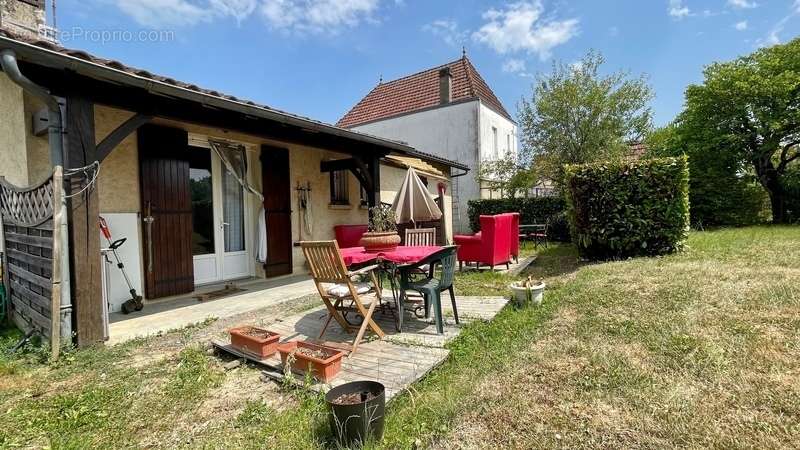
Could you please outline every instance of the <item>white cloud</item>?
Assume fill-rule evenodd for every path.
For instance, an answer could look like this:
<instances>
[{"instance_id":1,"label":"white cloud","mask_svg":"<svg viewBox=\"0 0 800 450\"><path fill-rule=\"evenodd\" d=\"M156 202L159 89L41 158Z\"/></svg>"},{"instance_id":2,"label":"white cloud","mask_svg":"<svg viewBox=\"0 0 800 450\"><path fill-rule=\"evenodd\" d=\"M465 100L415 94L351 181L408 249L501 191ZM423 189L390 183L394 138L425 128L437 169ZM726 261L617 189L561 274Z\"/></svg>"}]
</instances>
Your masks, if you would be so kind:
<instances>
[{"instance_id":1,"label":"white cloud","mask_svg":"<svg viewBox=\"0 0 800 450\"><path fill-rule=\"evenodd\" d=\"M319 33L336 33L345 28L352 28L363 21L370 22L375 22L374 13L378 10L379 0L262 0L261 12L271 26L276 29L289 31Z\"/></svg>"},{"instance_id":2,"label":"white cloud","mask_svg":"<svg viewBox=\"0 0 800 450\"><path fill-rule=\"evenodd\" d=\"M189 26L224 18L232 18L240 22L252 16L258 8L271 28L292 31L321 33L325 32L336 33L343 28L356 26L363 21L376 22L373 16L382 0L117 0L116 5L141 25L153 27L180 26ZM402 0L394 0L394 4L399 6L403 4Z\"/></svg>"},{"instance_id":3,"label":"white cloud","mask_svg":"<svg viewBox=\"0 0 800 450\"><path fill-rule=\"evenodd\" d=\"M425 25L422 27L423 31L429 32L443 39L446 44L453 46L462 45L466 39L468 32L461 30L457 22L453 20L441 19Z\"/></svg>"},{"instance_id":4,"label":"white cloud","mask_svg":"<svg viewBox=\"0 0 800 450\"><path fill-rule=\"evenodd\" d=\"M578 19L556 20L550 20L541 18L544 10L541 0L521 1L506 5L505 9L500 10L492 8L484 13L483 17L486 22L480 29L472 34L473 40L483 43L502 54L521 51L538 54L541 59L546 59L553 48L567 42L578 33Z\"/></svg>"},{"instance_id":5,"label":"white cloud","mask_svg":"<svg viewBox=\"0 0 800 450\"><path fill-rule=\"evenodd\" d=\"M678 19L681 19L690 15L691 13L690 9L685 5L684 5L682 0L669 0L668 11L669 15Z\"/></svg>"},{"instance_id":6,"label":"white cloud","mask_svg":"<svg viewBox=\"0 0 800 450\"><path fill-rule=\"evenodd\" d=\"M800 0L795 0L791 12L776 23L775 23L766 36L757 40L756 45L760 47L775 45L782 42L780 35L783 32L786 25L789 21L800 14Z\"/></svg>"},{"instance_id":7,"label":"white cloud","mask_svg":"<svg viewBox=\"0 0 800 450\"><path fill-rule=\"evenodd\" d=\"M233 17L239 22L240 22L250 16L256 8L257 4L257 0L208 0L212 9L224 15Z\"/></svg>"},{"instance_id":8,"label":"white cloud","mask_svg":"<svg viewBox=\"0 0 800 450\"><path fill-rule=\"evenodd\" d=\"M734 24L734 28L739 31L742 31L747 30L748 26L748 22L745 20L743 21L741 21Z\"/></svg>"},{"instance_id":9,"label":"white cloud","mask_svg":"<svg viewBox=\"0 0 800 450\"><path fill-rule=\"evenodd\" d=\"M187 0L120 0L116 3L122 11L133 18L138 24L155 28L167 26L181 26L192 25L212 19L213 15L210 10Z\"/></svg>"},{"instance_id":10,"label":"white cloud","mask_svg":"<svg viewBox=\"0 0 800 450\"><path fill-rule=\"evenodd\" d=\"M509 73L515 73L524 72L526 69L526 65L524 60L512 58L505 61L502 66L502 71Z\"/></svg>"},{"instance_id":11,"label":"white cloud","mask_svg":"<svg viewBox=\"0 0 800 450\"><path fill-rule=\"evenodd\" d=\"M750 9L758 7L758 3L754 1L748 0L728 0L728 3L731 7L739 9Z\"/></svg>"}]
</instances>

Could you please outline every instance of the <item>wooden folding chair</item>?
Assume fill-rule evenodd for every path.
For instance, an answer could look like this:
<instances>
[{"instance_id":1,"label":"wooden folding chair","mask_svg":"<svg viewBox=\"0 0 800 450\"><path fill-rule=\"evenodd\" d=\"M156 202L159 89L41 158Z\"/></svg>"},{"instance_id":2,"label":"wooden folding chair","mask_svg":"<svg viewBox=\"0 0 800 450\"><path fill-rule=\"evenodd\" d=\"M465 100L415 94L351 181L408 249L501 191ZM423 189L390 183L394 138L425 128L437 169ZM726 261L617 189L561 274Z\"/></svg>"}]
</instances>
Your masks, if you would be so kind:
<instances>
[{"instance_id":1,"label":"wooden folding chair","mask_svg":"<svg viewBox=\"0 0 800 450\"><path fill-rule=\"evenodd\" d=\"M436 246L436 228L418 228L416 229L410 228L405 230L405 246Z\"/></svg>"},{"instance_id":2,"label":"wooden folding chair","mask_svg":"<svg viewBox=\"0 0 800 450\"><path fill-rule=\"evenodd\" d=\"M320 333L319 338L323 336L332 319L336 320L348 334L356 328L345 319L343 313L353 312L363 317L351 350L351 354L355 352L367 329L370 328L379 338L383 338L385 334L372 318L375 308L380 303L381 293L380 285L374 271L378 266L374 265L355 271L348 271L340 253L337 241L311 241L300 243L311 270L311 273L319 293L328 310L328 317L325 324ZM370 278L370 283L355 283L351 280L354 276L367 274ZM368 294L375 294L375 299L367 307L361 298ZM346 300L351 304L345 305Z\"/></svg>"}]
</instances>

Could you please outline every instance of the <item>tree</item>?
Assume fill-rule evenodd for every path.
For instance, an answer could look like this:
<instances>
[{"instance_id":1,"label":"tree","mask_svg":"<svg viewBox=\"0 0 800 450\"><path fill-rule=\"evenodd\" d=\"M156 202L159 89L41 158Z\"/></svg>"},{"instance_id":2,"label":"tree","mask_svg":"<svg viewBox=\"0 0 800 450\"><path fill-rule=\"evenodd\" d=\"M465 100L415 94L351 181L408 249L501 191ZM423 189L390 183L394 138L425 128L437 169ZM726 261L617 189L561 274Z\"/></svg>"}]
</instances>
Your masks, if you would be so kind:
<instances>
[{"instance_id":1,"label":"tree","mask_svg":"<svg viewBox=\"0 0 800 450\"><path fill-rule=\"evenodd\" d=\"M703 85L690 85L686 91L686 107L677 120L685 133L694 135L696 140L706 141L705 147L711 157L730 158L750 167L769 196L774 223L786 223L789 219L786 210L786 193L784 176L792 163L800 157L800 47L800 38L786 44L765 48L730 62L715 63L705 68Z\"/></svg>"},{"instance_id":2,"label":"tree","mask_svg":"<svg viewBox=\"0 0 800 450\"><path fill-rule=\"evenodd\" d=\"M720 144L710 130L690 130L680 122L674 122L654 130L646 137L647 157L663 157L687 155L690 169L689 189L691 218L693 224L700 227L709 226L746 225L764 221L763 214L767 200L765 192L756 181L751 169L729 152L717 151Z\"/></svg>"},{"instance_id":3,"label":"tree","mask_svg":"<svg viewBox=\"0 0 800 450\"><path fill-rule=\"evenodd\" d=\"M571 65L560 62L554 63L551 73L537 77L530 100L523 98L519 106L519 117L521 128L522 158L531 162L541 176L550 179L559 184L563 181L563 165L585 163L600 159L613 158L627 153L627 142L640 140L652 126L652 114L648 105L653 95L644 75L632 80L627 72L618 72L607 75L601 74L601 68L605 60L600 53L591 51L577 63Z\"/></svg>"},{"instance_id":4,"label":"tree","mask_svg":"<svg viewBox=\"0 0 800 450\"><path fill-rule=\"evenodd\" d=\"M500 191L502 197L516 198L519 194L524 196L533 184L532 175L531 170L518 160L515 154L508 152L504 157L494 160L482 161L476 173L477 181L482 185L487 187L493 191Z\"/></svg>"}]
</instances>

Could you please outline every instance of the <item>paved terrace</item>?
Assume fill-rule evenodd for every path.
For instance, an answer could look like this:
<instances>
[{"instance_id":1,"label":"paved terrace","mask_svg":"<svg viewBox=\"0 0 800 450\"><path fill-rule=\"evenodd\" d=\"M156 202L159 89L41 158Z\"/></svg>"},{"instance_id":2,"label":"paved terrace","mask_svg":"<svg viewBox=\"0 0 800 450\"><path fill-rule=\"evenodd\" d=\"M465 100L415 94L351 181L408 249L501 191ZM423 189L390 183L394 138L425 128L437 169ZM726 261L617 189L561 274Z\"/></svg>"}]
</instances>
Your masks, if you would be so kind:
<instances>
[{"instance_id":1,"label":"paved terrace","mask_svg":"<svg viewBox=\"0 0 800 450\"><path fill-rule=\"evenodd\" d=\"M328 385L317 384L313 387L323 391L347 382L359 380L371 380L381 382L386 387L387 400L405 389L444 361L449 353L444 344L460 334L463 325L475 320L491 320L509 301L501 297L456 297L461 325L455 325L448 295L443 293L443 313L446 319L444 336L437 334L433 319L418 319L406 311L403 333L398 333L395 328L393 315L376 311L373 317L386 334L384 339L378 340L368 334L368 339L360 344L356 353L343 358L341 373ZM287 317L266 326L269 330L282 334L282 341L308 340L344 350L349 350L354 334L347 334L333 321L320 341L316 339L327 317L327 309L320 307ZM269 369L282 371L280 356L276 355L270 358L255 362ZM228 341L214 340L214 346L237 356L245 356L230 347Z\"/></svg>"}]
</instances>

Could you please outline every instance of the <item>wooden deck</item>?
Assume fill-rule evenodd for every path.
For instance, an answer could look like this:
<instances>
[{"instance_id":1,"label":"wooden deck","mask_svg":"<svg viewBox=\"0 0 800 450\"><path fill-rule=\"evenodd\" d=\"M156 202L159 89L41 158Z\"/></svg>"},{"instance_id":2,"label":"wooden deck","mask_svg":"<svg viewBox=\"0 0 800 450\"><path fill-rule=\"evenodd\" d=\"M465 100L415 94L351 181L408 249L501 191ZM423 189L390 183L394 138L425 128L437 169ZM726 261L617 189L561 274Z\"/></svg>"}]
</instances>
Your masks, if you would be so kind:
<instances>
[{"instance_id":1,"label":"wooden deck","mask_svg":"<svg viewBox=\"0 0 800 450\"><path fill-rule=\"evenodd\" d=\"M474 320L491 320L509 301L501 297L457 297L461 325L455 325L449 298L445 293L443 297L443 310L446 320L444 336L437 334L435 324L432 319L418 319L413 314L406 312L402 334L396 331L393 317L390 312L376 312L374 318L386 334L385 339L377 340L370 334L359 346L357 351L343 359L342 372L328 385L316 384L315 388L323 391L347 382L359 380L371 380L383 383L387 390L387 400L424 376L447 358L449 351L443 347L447 342L459 334L463 325ZM320 307L286 318L265 327L282 335L281 341L308 340L344 350L349 349L354 335L345 333L334 321L320 340L316 339L327 318L327 312L324 307ZM230 347L228 342L214 341L214 345L221 350L249 359L274 371L282 371L279 354L260 362L256 361Z\"/></svg>"}]
</instances>

